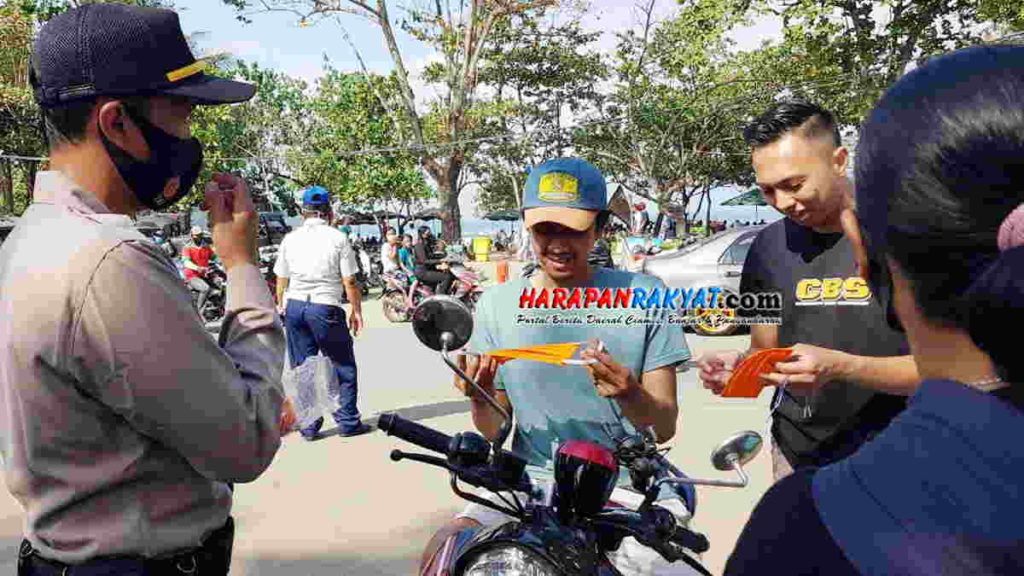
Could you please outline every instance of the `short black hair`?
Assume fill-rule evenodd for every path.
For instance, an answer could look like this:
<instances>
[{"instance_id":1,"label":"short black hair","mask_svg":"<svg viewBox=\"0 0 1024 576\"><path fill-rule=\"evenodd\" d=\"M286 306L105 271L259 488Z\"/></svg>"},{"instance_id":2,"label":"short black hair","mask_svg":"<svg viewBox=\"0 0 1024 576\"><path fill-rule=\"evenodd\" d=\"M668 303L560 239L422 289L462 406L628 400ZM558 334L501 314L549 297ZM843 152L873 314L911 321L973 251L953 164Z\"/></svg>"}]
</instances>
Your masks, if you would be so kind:
<instances>
[{"instance_id":1,"label":"short black hair","mask_svg":"<svg viewBox=\"0 0 1024 576\"><path fill-rule=\"evenodd\" d=\"M800 99L793 99L777 103L747 125L743 131L744 140L753 149L773 143L791 132L800 132L805 136L814 138L831 135L833 143L836 147L841 146L841 139L834 114L816 104Z\"/></svg>"},{"instance_id":2,"label":"short black hair","mask_svg":"<svg viewBox=\"0 0 1024 576\"><path fill-rule=\"evenodd\" d=\"M80 143L86 136L90 118L98 103L98 99L87 99L70 103L60 106L42 109L44 129L48 145L51 151L59 148L64 145ZM128 106L133 108L148 118L150 112L149 99L142 97L134 97L121 100Z\"/></svg>"}]
</instances>

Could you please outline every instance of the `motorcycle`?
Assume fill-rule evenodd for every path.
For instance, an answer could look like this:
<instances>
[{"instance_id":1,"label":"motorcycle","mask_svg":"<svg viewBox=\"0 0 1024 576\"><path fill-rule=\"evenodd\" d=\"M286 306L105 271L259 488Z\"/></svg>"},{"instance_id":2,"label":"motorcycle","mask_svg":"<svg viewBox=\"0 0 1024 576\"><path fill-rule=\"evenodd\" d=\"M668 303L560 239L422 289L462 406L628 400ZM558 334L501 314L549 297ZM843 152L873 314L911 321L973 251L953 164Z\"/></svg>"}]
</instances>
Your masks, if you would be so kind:
<instances>
[{"instance_id":1,"label":"motorcycle","mask_svg":"<svg viewBox=\"0 0 1024 576\"><path fill-rule=\"evenodd\" d=\"M386 284L382 296L384 314L392 323L407 322L418 305L425 299L435 295L432 289L417 279L410 284L408 276L403 272L393 272L381 275ZM472 311L483 292L482 279L480 275L460 262L449 263L451 273L456 277L448 294L464 304Z\"/></svg>"},{"instance_id":2,"label":"motorcycle","mask_svg":"<svg viewBox=\"0 0 1024 576\"><path fill-rule=\"evenodd\" d=\"M385 284L384 290L381 298L385 317L392 323L408 322L413 312L420 302L434 295L432 290L417 279L411 282L408 276L404 272L396 271L382 274L382 278Z\"/></svg>"},{"instance_id":3,"label":"motorcycle","mask_svg":"<svg viewBox=\"0 0 1024 576\"><path fill-rule=\"evenodd\" d=\"M451 273L455 276L455 281L452 285L451 295L465 304L471 310L475 309L476 304L484 290L482 284L483 279L480 274L467 267L461 262L451 262L449 265Z\"/></svg>"},{"instance_id":4,"label":"motorcycle","mask_svg":"<svg viewBox=\"0 0 1024 576\"><path fill-rule=\"evenodd\" d=\"M651 432L643 431L619 441L614 451L592 442L571 441L560 444L554 458L554 483L545 483L530 477L525 460L503 448L511 430L511 417L500 404L456 366L451 354L468 343L473 327L472 314L461 302L441 296L424 300L414 312L413 329L422 343L439 353L446 364L477 391L504 420L493 443L473 431L450 436L387 412L379 418L379 429L441 456L392 450L390 457L394 462L409 460L443 469L451 475L451 489L461 498L497 510L513 519L498 526L468 528L446 539L435 560L436 575L473 576L500 574L511 576L622 576L608 557L629 537L660 554L667 562L684 562L694 574L711 575L696 557L709 549L708 539L678 522L672 513L655 503L663 485L745 487L750 479L742 468L757 455L763 444L760 434L750 431L738 433L724 441L711 455L712 464L720 471L734 471L740 480L703 480L687 478L669 465L669 474L658 475L666 449L658 449ZM618 480L620 464L628 469L633 488L644 496L637 510L612 506L608 500ZM461 489L460 482L498 494L501 505ZM692 515L696 504L692 497L686 504Z\"/></svg>"},{"instance_id":5,"label":"motorcycle","mask_svg":"<svg viewBox=\"0 0 1024 576\"><path fill-rule=\"evenodd\" d=\"M226 293L227 275L221 263L215 260L211 262L205 279L210 288L202 309L198 309L198 298L199 292L190 288L193 303L203 322L208 324L221 322L225 314Z\"/></svg>"},{"instance_id":6,"label":"motorcycle","mask_svg":"<svg viewBox=\"0 0 1024 576\"><path fill-rule=\"evenodd\" d=\"M272 296L277 304L276 281L276 275L274 272L274 266L276 262L278 247L277 245L273 245L259 248L259 261L260 271L266 282Z\"/></svg>"}]
</instances>

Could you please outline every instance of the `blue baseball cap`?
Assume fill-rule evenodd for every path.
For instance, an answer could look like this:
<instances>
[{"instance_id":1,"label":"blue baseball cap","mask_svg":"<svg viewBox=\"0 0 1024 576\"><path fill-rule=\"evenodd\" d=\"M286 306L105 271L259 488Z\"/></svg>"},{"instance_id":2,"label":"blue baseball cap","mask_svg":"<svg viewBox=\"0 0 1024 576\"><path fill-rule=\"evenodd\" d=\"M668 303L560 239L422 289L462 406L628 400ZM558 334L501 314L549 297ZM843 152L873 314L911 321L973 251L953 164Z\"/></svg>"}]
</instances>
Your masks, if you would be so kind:
<instances>
[{"instance_id":1,"label":"blue baseball cap","mask_svg":"<svg viewBox=\"0 0 1024 576\"><path fill-rule=\"evenodd\" d=\"M577 158L558 158L544 162L532 170L525 184L523 205L525 227L530 228L541 222L553 222L580 231L589 229L593 224L599 212L607 209L607 188L604 177L598 169L587 161Z\"/></svg>"},{"instance_id":2,"label":"blue baseball cap","mask_svg":"<svg viewBox=\"0 0 1024 576\"><path fill-rule=\"evenodd\" d=\"M319 186L312 186L305 191L303 195L303 206L318 207L328 206L330 203L328 191L324 188Z\"/></svg>"}]
</instances>

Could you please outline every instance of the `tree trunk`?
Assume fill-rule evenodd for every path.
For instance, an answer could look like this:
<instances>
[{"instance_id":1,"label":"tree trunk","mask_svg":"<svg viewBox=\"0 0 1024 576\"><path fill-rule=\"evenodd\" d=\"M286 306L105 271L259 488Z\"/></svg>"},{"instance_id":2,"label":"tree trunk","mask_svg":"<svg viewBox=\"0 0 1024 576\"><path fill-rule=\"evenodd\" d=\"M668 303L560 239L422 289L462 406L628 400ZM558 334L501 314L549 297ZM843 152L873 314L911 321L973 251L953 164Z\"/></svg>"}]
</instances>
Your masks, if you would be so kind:
<instances>
[{"instance_id":1,"label":"tree trunk","mask_svg":"<svg viewBox=\"0 0 1024 576\"><path fill-rule=\"evenodd\" d=\"M450 158L447 165L439 168L436 174L432 173L438 188L438 198L441 206L442 238L449 243L461 242L461 215L458 200L458 181L463 165L461 160L457 158Z\"/></svg>"},{"instance_id":2,"label":"tree trunk","mask_svg":"<svg viewBox=\"0 0 1024 576\"><path fill-rule=\"evenodd\" d=\"M710 186L705 186L704 192L703 192L706 197L707 203L706 207L705 230L705 236L707 237L711 235L711 207Z\"/></svg>"},{"instance_id":3,"label":"tree trunk","mask_svg":"<svg viewBox=\"0 0 1024 576\"><path fill-rule=\"evenodd\" d=\"M25 183L27 194L28 204L31 204L34 198L34 189L36 176L39 166L33 161L29 161L25 163L24 168Z\"/></svg>"},{"instance_id":4,"label":"tree trunk","mask_svg":"<svg viewBox=\"0 0 1024 576\"><path fill-rule=\"evenodd\" d=\"M13 189L12 166L8 161L0 162L0 194L2 194L2 201L3 207L0 212L7 212L13 214L15 210Z\"/></svg>"}]
</instances>

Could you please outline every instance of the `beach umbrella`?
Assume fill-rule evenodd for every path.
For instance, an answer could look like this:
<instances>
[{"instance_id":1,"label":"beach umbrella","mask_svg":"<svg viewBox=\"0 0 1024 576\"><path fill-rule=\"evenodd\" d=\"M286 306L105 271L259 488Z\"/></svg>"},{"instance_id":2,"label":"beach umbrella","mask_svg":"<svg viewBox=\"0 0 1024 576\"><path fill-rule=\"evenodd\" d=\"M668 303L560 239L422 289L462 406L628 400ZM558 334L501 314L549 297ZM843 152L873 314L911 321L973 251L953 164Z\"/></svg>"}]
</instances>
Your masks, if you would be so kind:
<instances>
[{"instance_id":1,"label":"beach umbrella","mask_svg":"<svg viewBox=\"0 0 1024 576\"><path fill-rule=\"evenodd\" d=\"M758 189L752 189L721 203L722 206L755 206L755 218L757 218L758 210L759 206L767 206L768 204L762 192Z\"/></svg>"}]
</instances>

